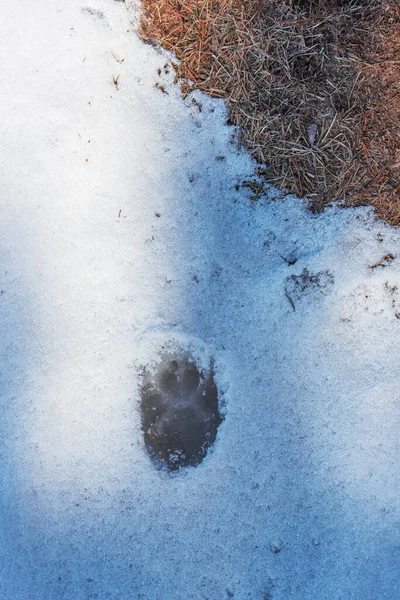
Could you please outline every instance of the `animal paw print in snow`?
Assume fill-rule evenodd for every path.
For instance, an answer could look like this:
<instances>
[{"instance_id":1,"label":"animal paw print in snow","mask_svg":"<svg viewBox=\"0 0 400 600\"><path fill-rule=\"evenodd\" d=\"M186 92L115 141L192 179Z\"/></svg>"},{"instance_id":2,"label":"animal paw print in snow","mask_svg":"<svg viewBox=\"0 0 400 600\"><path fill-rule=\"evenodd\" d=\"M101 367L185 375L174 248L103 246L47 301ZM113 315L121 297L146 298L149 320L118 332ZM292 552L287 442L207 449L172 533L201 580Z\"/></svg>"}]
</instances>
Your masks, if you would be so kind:
<instances>
[{"instance_id":1,"label":"animal paw print in snow","mask_svg":"<svg viewBox=\"0 0 400 600\"><path fill-rule=\"evenodd\" d=\"M218 427L222 421L218 405L218 395L212 368L207 374L201 370L185 354L165 356L154 371L145 373L143 385L141 389L141 413L145 444L150 456L160 465L165 465L170 471L191 465L196 465L200 463L215 440Z\"/></svg>"}]
</instances>

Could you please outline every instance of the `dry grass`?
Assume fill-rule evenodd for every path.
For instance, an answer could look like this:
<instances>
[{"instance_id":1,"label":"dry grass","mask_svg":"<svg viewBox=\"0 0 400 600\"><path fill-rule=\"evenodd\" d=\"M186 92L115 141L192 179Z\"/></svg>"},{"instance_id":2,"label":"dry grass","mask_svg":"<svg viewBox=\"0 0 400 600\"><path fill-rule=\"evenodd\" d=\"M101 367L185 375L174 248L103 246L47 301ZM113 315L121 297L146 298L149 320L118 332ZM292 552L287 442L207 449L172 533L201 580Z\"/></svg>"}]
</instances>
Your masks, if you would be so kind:
<instances>
[{"instance_id":1,"label":"dry grass","mask_svg":"<svg viewBox=\"0 0 400 600\"><path fill-rule=\"evenodd\" d=\"M176 69L186 91L190 91L192 85L215 97L226 98L231 122L239 128L240 140L262 166L266 180L281 189L287 189L308 198L311 209L319 211L334 200L343 200L346 205L373 204L378 216L400 227L400 17L400 9L396 0L143 0L144 9L140 33L147 39L154 39L175 53L180 62Z\"/></svg>"}]
</instances>

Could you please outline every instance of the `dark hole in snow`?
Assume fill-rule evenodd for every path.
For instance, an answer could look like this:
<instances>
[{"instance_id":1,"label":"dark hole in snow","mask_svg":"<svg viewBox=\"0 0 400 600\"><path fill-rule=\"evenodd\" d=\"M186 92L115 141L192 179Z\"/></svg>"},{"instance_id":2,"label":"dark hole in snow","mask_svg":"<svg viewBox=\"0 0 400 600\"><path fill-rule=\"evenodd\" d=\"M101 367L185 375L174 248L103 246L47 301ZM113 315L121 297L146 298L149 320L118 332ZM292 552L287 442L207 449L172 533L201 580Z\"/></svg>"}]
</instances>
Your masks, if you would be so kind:
<instances>
[{"instance_id":1,"label":"dark hole in snow","mask_svg":"<svg viewBox=\"0 0 400 600\"><path fill-rule=\"evenodd\" d=\"M218 428L222 421L218 404L218 394L214 379L214 373L211 367L207 373L202 370L184 353L165 356L154 371L145 371L144 382L140 390L141 400L141 414L145 445L151 457L159 467L166 466L168 470L174 471L182 467L198 465L205 457L209 448L215 441Z\"/></svg>"}]
</instances>

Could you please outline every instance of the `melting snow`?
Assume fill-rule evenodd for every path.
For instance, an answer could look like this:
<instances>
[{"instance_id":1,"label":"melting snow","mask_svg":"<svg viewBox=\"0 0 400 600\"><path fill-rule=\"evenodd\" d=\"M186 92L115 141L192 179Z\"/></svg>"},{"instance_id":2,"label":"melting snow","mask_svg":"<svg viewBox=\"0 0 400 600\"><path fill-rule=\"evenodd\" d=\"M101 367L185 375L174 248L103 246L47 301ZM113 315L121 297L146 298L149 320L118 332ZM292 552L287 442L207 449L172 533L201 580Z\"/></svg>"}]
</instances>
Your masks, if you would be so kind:
<instances>
[{"instance_id":1,"label":"melting snow","mask_svg":"<svg viewBox=\"0 0 400 600\"><path fill-rule=\"evenodd\" d=\"M143 43L136 34L136 10L114 0L3 0L1 36L2 87L1 92L0 240L1 386L0 596L2 600L86 599L155 600L277 600L388 599L400 598L399 541L399 469L400 233L375 220L368 209L343 211L335 207L318 216L310 214L298 199L251 201L238 184L252 175L254 164L236 145L223 102L192 93L184 102L172 80L169 55ZM183 469L174 476L156 470L145 450L140 421L138 365L152 361L161 346L173 340L191 345L200 356L212 356L224 415L214 446L200 465ZM395 258L386 265L368 269L390 253Z\"/></svg>"}]
</instances>

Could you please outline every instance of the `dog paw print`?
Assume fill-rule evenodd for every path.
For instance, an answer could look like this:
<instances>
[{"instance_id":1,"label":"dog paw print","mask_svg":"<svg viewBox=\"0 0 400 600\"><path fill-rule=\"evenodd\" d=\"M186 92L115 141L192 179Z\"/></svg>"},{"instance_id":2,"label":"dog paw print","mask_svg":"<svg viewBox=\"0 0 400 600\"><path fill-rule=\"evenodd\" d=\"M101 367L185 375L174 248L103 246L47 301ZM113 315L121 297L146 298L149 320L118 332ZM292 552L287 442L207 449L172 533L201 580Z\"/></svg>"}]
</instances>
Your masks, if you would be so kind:
<instances>
[{"instance_id":1,"label":"dog paw print","mask_svg":"<svg viewBox=\"0 0 400 600\"><path fill-rule=\"evenodd\" d=\"M144 383L140 389L142 426L146 448L150 456L159 466L163 466L172 471L184 467L197 465L204 459L210 446L214 443L222 418L219 411L218 394L212 367L206 373L197 366L196 362L180 351L164 357L154 370L145 371Z\"/></svg>"}]
</instances>

